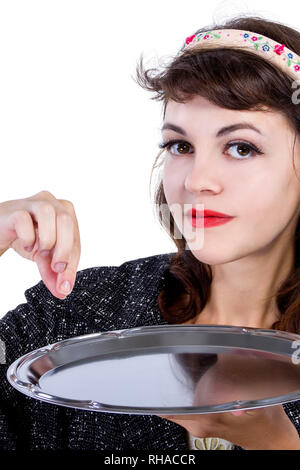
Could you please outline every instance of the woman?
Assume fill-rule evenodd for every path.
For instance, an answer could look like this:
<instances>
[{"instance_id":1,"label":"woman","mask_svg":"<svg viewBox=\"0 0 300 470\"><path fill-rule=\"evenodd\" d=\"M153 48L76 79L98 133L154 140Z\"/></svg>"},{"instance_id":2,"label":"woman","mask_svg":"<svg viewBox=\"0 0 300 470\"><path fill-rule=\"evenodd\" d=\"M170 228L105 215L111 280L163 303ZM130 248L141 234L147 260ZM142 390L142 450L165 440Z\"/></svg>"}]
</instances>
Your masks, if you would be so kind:
<instances>
[{"instance_id":1,"label":"woman","mask_svg":"<svg viewBox=\"0 0 300 470\"><path fill-rule=\"evenodd\" d=\"M298 286L300 279L298 264L298 222L300 213L299 146L300 111L292 100L292 77L258 55L231 47L181 51L162 72L152 76L141 64L137 71L137 83L146 89L157 93L155 98L164 101L163 148L155 162L164 152L163 173L155 198L160 220L176 244L177 252L129 261L119 266L89 268L76 273L80 254L80 238L74 207L70 201L56 199L51 193L44 191L26 199L5 202L0 205L0 255L11 247L22 256L37 263L43 281L25 292L27 302L8 312L1 320L0 337L5 344L7 364L29 351L59 340L92 332L166 323L222 324L277 329L300 333ZM0 447L10 449L90 449L185 450L189 448L188 439L201 438L218 437L233 449L300 449L300 402L240 412L193 416L147 416L101 413L58 407L23 396L7 384L5 377L7 365L2 364ZM300 54L300 33L286 26L254 17L244 17L195 32L228 29L243 30L266 36ZM191 230L198 223L187 212L192 208L221 212L227 219L204 218L204 230Z\"/></svg>"}]
</instances>

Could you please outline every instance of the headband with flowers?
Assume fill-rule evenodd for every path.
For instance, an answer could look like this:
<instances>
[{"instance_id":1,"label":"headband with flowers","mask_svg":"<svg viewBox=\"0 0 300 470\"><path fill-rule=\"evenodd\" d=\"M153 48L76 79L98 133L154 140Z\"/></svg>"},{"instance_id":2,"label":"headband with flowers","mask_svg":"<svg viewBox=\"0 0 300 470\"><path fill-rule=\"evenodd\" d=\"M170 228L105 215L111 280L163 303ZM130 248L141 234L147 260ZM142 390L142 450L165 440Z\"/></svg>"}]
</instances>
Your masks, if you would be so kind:
<instances>
[{"instance_id":1,"label":"headband with flowers","mask_svg":"<svg viewBox=\"0 0 300 470\"><path fill-rule=\"evenodd\" d=\"M232 46L245 48L256 53L290 75L293 79L300 79L300 56L286 47L284 44L280 44L273 40L263 35L248 31L233 29L222 29L220 30L213 30L191 35L186 38L183 47L180 49L179 54L188 49L215 48Z\"/></svg>"}]
</instances>

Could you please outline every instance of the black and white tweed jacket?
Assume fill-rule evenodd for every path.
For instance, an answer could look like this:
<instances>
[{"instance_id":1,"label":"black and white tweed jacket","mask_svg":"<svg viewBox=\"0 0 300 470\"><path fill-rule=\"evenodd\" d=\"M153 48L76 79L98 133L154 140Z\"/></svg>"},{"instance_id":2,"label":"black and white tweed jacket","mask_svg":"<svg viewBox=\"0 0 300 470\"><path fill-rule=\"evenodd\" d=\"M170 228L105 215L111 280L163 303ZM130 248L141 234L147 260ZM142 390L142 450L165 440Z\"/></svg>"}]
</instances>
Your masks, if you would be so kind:
<instances>
[{"instance_id":1,"label":"black and white tweed jacket","mask_svg":"<svg viewBox=\"0 0 300 470\"><path fill-rule=\"evenodd\" d=\"M101 413L57 406L27 397L16 390L7 381L6 374L7 368L15 359L37 348L71 337L103 331L167 323L162 317L157 304L157 296L164 284L166 269L171 256L176 253L167 253L128 261L118 266L105 266L89 268L77 272L76 282L73 291L65 300L58 299L51 294L42 281L25 291L26 302L9 311L0 319L0 339L4 342L6 350L6 364L0 364L1 371L0 390L0 450L121 450L134 449L138 451L179 451L186 452L188 448L187 432L184 428L172 422L157 416ZM299 401L283 405L286 412L300 434L300 399ZM234 450L242 450L239 446L235 446Z\"/></svg>"}]
</instances>

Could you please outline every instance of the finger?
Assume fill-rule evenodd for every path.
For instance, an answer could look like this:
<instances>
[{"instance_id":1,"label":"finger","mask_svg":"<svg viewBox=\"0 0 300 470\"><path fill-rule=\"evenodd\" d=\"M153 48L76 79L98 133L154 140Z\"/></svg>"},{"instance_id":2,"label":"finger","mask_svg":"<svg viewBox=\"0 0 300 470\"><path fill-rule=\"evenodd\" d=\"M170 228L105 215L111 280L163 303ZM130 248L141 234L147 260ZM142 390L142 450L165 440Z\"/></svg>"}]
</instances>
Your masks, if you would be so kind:
<instances>
[{"instance_id":1,"label":"finger","mask_svg":"<svg viewBox=\"0 0 300 470\"><path fill-rule=\"evenodd\" d=\"M170 415L155 415L162 418L163 419L167 419L172 421L177 419L181 417L178 416Z\"/></svg>"},{"instance_id":2,"label":"finger","mask_svg":"<svg viewBox=\"0 0 300 470\"><path fill-rule=\"evenodd\" d=\"M64 272L57 274L56 288L57 292L66 296L70 294L73 289L76 279L76 275L80 258L80 244L75 238L73 249L66 268Z\"/></svg>"},{"instance_id":3,"label":"finger","mask_svg":"<svg viewBox=\"0 0 300 470\"><path fill-rule=\"evenodd\" d=\"M75 237L75 241L73 247L67 266L64 272L60 273L54 272L51 267L51 262L53 253L51 250L47 256L42 256L40 252L36 252L35 258L41 277L44 283L52 294L54 296L60 299L65 299L70 293L73 289L76 279L76 275L80 257L80 244L77 237ZM70 288L66 289L64 282L69 283L69 287ZM62 288L62 283L64 285Z\"/></svg>"},{"instance_id":4,"label":"finger","mask_svg":"<svg viewBox=\"0 0 300 470\"><path fill-rule=\"evenodd\" d=\"M194 420L196 415L191 417L191 415L175 415L177 416L171 415L155 415L161 417L162 419L166 419L175 423L180 424L184 422L188 422ZM199 420L198 416L197 414L197 417Z\"/></svg>"},{"instance_id":5,"label":"finger","mask_svg":"<svg viewBox=\"0 0 300 470\"><path fill-rule=\"evenodd\" d=\"M74 229L75 229L73 220L71 215L66 212L61 212L57 214L56 221L56 243L51 263L51 269L56 272L63 272L67 266L73 250L75 237Z\"/></svg>"},{"instance_id":6,"label":"finger","mask_svg":"<svg viewBox=\"0 0 300 470\"><path fill-rule=\"evenodd\" d=\"M28 211L23 210L19 210L12 214L12 222L13 230L15 231L16 235L15 241L10 244L15 248L16 244L21 249L25 249L25 247L32 246L35 241L35 231L32 219Z\"/></svg>"},{"instance_id":7,"label":"finger","mask_svg":"<svg viewBox=\"0 0 300 470\"><path fill-rule=\"evenodd\" d=\"M61 293L57 291L56 287L58 274L54 272L51 268L52 250L44 257L39 250L35 255L35 261L38 267L39 272L42 279L44 283L53 296L58 297L56 298L64 299L66 296Z\"/></svg>"},{"instance_id":8,"label":"finger","mask_svg":"<svg viewBox=\"0 0 300 470\"><path fill-rule=\"evenodd\" d=\"M79 229L77 220L73 206L69 201L60 201L67 210L62 212L57 213L56 222L56 245L43 257L40 251L36 251L34 261L36 261L42 280L53 295L61 299L65 299L68 294L72 291L76 280L76 274L79 262L81 249ZM67 266L63 266L60 273L56 265L59 263L65 263ZM69 284L69 289L62 289L61 286L66 280ZM66 211L71 211L67 215Z\"/></svg>"},{"instance_id":9,"label":"finger","mask_svg":"<svg viewBox=\"0 0 300 470\"><path fill-rule=\"evenodd\" d=\"M58 275L57 279L57 283L56 287L58 291L67 295L68 295L68 289L72 290L74 286L76 279L76 275L79 263L81 252L80 232L79 231L78 221L72 204L68 201L63 201L63 202L72 215L74 231L73 236L74 236L73 245L73 249L70 256L68 264L66 268L63 272ZM69 288L67 286L65 291L65 282L69 282Z\"/></svg>"},{"instance_id":10,"label":"finger","mask_svg":"<svg viewBox=\"0 0 300 470\"><path fill-rule=\"evenodd\" d=\"M47 250L51 250L55 246L56 242L56 211L53 205L45 200L41 202L32 202L31 204L32 216L34 221L37 225L38 229L39 243L39 250L42 251Z\"/></svg>"},{"instance_id":11,"label":"finger","mask_svg":"<svg viewBox=\"0 0 300 470\"><path fill-rule=\"evenodd\" d=\"M245 413L247 411L243 410L234 410L236 411L232 411L231 413L236 416L239 416Z\"/></svg>"}]
</instances>

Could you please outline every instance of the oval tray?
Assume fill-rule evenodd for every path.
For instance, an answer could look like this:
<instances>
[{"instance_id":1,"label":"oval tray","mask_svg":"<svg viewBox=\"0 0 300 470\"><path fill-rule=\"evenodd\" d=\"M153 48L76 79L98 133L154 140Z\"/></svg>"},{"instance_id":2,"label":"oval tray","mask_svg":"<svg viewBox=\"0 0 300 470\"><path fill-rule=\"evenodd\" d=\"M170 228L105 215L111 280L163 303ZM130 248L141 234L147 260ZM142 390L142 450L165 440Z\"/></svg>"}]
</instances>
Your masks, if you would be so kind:
<instances>
[{"instance_id":1,"label":"oval tray","mask_svg":"<svg viewBox=\"0 0 300 470\"><path fill-rule=\"evenodd\" d=\"M11 385L29 397L57 405L103 412L135 414L193 414L212 413L263 407L300 400L300 335L274 330L215 325L156 325L90 334L72 338L49 345L31 352L14 361L7 370L7 378Z\"/></svg>"}]
</instances>

